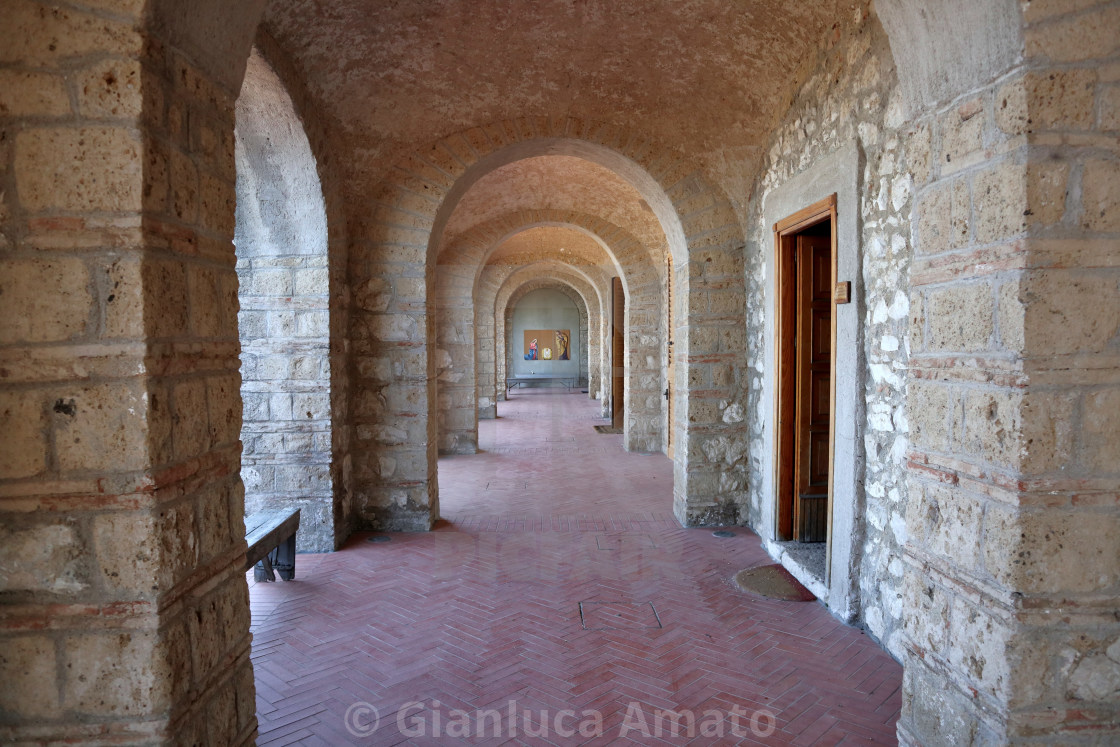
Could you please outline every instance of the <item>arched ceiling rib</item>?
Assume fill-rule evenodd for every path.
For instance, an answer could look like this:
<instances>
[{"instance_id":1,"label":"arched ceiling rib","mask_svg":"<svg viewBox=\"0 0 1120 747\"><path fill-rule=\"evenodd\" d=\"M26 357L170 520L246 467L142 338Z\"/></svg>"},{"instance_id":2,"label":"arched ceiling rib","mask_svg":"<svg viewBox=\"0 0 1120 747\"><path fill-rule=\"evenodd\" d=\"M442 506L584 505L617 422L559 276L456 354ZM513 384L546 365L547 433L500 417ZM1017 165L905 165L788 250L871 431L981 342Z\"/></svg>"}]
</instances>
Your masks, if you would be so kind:
<instances>
[{"instance_id":1,"label":"arched ceiling rib","mask_svg":"<svg viewBox=\"0 0 1120 747\"><path fill-rule=\"evenodd\" d=\"M494 170L475 183L459 203L445 229L444 244L449 243L454 237L487 220L523 209L540 209L563 210L586 215L593 215L623 228L662 257L667 250L665 235L655 215L634 187L609 169L586 159L563 156L545 156L521 160Z\"/></svg>"},{"instance_id":2,"label":"arched ceiling rib","mask_svg":"<svg viewBox=\"0 0 1120 747\"><path fill-rule=\"evenodd\" d=\"M486 263L492 265L520 266L533 262L553 258L562 260L565 264L572 265L598 267L614 272L614 263L599 243L585 233L574 229L558 226L540 226L527 229L510 237L495 249Z\"/></svg>"}]
</instances>

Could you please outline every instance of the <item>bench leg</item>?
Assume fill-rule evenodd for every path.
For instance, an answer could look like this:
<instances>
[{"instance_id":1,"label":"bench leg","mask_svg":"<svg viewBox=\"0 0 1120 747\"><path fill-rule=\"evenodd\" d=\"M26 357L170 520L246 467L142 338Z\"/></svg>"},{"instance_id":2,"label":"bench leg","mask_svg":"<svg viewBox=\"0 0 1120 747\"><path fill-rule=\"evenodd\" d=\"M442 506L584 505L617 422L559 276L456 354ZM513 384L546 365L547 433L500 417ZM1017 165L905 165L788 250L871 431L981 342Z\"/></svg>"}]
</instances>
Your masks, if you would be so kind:
<instances>
[{"instance_id":1,"label":"bench leg","mask_svg":"<svg viewBox=\"0 0 1120 747\"><path fill-rule=\"evenodd\" d=\"M290 581L294 579L295 575L296 547L296 538L294 532L274 550L275 556L273 563L275 569L285 581Z\"/></svg>"},{"instance_id":2,"label":"bench leg","mask_svg":"<svg viewBox=\"0 0 1120 747\"><path fill-rule=\"evenodd\" d=\"M270 556L276 551L262 558L254 568L254 579L258 582L275 581L276 579Z\"/></svg>"},{"instance_id":3,"label":"bench leg","mask_svg":"<svg viewBox=\"0 0 1120 747\"><path fill-rule=\"evenodd\" d=\"M295 567L296 547L295 534L292 534L264 557L254 568L254 577L257 582L276 581L276 574L286 581L293 580L295 575Z\"/></svg>"}]
</instances>

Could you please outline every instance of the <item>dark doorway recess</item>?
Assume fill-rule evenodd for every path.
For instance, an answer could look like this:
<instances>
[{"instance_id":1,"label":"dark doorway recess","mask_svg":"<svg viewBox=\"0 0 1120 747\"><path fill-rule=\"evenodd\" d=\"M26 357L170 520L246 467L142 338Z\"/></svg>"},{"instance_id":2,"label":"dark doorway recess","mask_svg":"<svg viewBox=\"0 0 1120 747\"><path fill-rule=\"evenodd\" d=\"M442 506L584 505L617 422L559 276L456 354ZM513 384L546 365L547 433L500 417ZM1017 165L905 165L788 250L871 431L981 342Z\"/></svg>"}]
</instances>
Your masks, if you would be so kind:
<instances>
[{"instance_id":1,"label":"dark doorway recess","mask_svg":"<svg viewBox=\"0 0 1120 747\"><path fill-rule=\"evenodd\" d=\"M613 277L611 285L611 364L612 368L611 401L612 427L619 429L624 428L624 400L625 366L624 360L625 344L625 312L626 300L621 278Z\"/></svg>"}]
</instances>

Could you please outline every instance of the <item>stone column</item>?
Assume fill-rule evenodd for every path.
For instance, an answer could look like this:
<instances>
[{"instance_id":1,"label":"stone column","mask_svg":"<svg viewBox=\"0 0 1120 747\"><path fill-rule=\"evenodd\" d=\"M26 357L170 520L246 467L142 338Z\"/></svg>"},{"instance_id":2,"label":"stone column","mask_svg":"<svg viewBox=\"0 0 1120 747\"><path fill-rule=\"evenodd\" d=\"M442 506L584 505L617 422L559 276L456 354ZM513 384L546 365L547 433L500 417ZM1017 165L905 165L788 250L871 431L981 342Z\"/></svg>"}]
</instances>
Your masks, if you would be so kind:
<instances>
[{"instance_id":1,"label":"stone column","mask_svg":"<svg viewBox=\"0 0 1120 747\"><path fill-rule=\"evenodd\" d=\"M473 454L477 452L478 416L476 385L478 377L476 363L476 331L473 289L477 267L465 262L449 262L437 265L434 283L436 287L435 336L438 399L439 449L440 454Z\"/></svg>"},{"instance_id":2,"label":"stone column","mask_svg":"<svg viewBox=\"0 0 1120 747\"><path fill-rule=\"evenodd\" d=\"M233 234L233 89L218 84L174 50L143 31L141 20L71 3L61 7L15 0L4 5L5 29L0 51L0 382L0 583L5 603L0 610L0 709L5 715L0 741L247 743L256 731L247 590L242 571L244 550L238 433L240 425Z\"/></svg>"},{"instance_id":3,"label":"stone column","mask_svg":"<svg viewBox=\"0 0 1120 747\"><path fill-rule=\"evenodd\" d=\"M675 381L674 514L683 526L733 525L739 522L739 505L747 504L749 437L743 404L737 401L745 396L735 376L745 376L746 327L744 322L745 301L742 247L732 244L739 230L725 227L708 234L713 240L693 249L688 261L674 262L673 306Z\"/></svg>"},{"instance_id":4,"label":"stone column","mask_svg":"<svg viewBox=\"0 0 1120 747\"><path fill-rule=\"evenodd\" d=\"M1024 9L1025 66L928 117L912 140L912 153L930 153L917 170L916 249L911 281L910 481L912 492L907 518L906 631L908 638L900 741L905 744L1112 742L1120 736L1120 508L1116 490L1120 473L1120 360L1116 346L1120 323L1120 276L1115 239L1120 230L1120 168L1116 137L1120 121L1116 35L1120 13L1114 4L1069 15L1044 2Z\"/></svg>"},{"instance_id":5,"label":"stone column","mask_svg":"<svg viewBox=\"0 0 1120 747\"><path fill-rule=\"evenodd\" d=\"M434 351L435 317L427 303L434 293L434 283L426 278L426 244L431 227L428 223L412 226L356 221L352 225L349 274L354 299L349 318L352 356L351 381L353 430L354 528L399 531L427 531L438 516L437 452L434 379L438 362ZM413 203L424 201L408 189L386 187L382 201L397 205L401 211L420 211Z\"/></svg>"}]
</instances>

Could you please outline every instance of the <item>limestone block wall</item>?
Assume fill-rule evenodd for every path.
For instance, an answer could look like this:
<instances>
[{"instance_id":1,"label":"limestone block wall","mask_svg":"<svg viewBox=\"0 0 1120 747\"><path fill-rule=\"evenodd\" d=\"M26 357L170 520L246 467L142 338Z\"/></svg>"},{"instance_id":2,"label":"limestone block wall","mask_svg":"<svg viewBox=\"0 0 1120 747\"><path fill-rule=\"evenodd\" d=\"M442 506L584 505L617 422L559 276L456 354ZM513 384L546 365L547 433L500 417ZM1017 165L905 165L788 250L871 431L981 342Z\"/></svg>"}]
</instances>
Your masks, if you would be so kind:
<instances>
[{"instance_id":1,"label":"limestone block wall","mask_svg":"<svg viewBox=\"0 0 1120 747\"><path fill-rule=\"evenodd\" d=\"M371 198L373 208L370 220L351 218L348 272L351 304L348 315L351 352L349 369L353 495L353 529L371 528L421 531L429 529L438 514L437 453L434 386L436 360L427 341L435 341L435 319L429 319L427 300L434 291L426 272L426 244L432 220L417 217L425 212L434 212L439 202L425 196L424 184L389 184Z\"/></svg>"},{"instance_id":2,"label":"limestone block wall","mask_svg":"<svg viewBox=\"0 0 1120 747\"><path fill-rule=\"evenodd\" d=\"M831 568L834 577L847 573L852 588L842 590L850 601L833 600L837 614L852 615L897 656L901 655L903 548L907 491L905 462L909 428L905 410L909 300L907 289L911 257L910 224L913 185L906 123L889 43L876 17L864 9L844 17L836 40L824 51L772 138L751 208L753 216L746 270L749 289L746 313L751 365L748 378L751 443L751 492L742 512L764 537L772 537L773 493L767 490L774 457L765 426L774 410L772 372L766 368L768 344L772 343L774 310L765 304L774 279L766 272L775 250L771 223L761 219L764 196L803 174L812 182L814 170L842 148L856 149L850 166L856 194L848 197L857 211L856 248L840 244L838 252L855 254L859 277L839 278L853 281L855 310L863 309L856 340L841 342L858 346L857 403L841 403L859 413L857 423L838 423L838 441L854 430L855 435L846 454L856 481L838 487L834 502L845 502L854 516L854 535L832 537L833 542L850 543L850 568ZM850 311L850 307L837 307L839 314Z\"/></svg>"},{"instance_id":3,"label":"limestone block wall","mask_svg":"<svg viewBox=\"0 0 1120 747\"><path fill-rule=\"evenodd\" d=\"M251 56L237 107L236 153L238 198L235 236L240 310L238 316L242 366L242 474L246 489L246 509L251 513L278 507L300 507L302 516L296 545L300 551L325 552L336 546L332 465L332 425L328 241L325 203L310 145L291 100L275 73L259 54Z\"/></svg>"},{"instance_id":4,"label":"limestone block wall","mask_svg":"<svg viewBox=\"0 0 1120 747\"><path fill-rule=\"evenodd\" d=\"M1117 425L1120 286L1115 237L1120 234L1117 93L1120 11L1115 3L1088 3L1074 10L1058 2L1022 7L1022 56L1010 71L929 111L913 139L917 204L911 298L912 381L908 397L913 439L905 589L907 652L900 740L906 744L947 744L946 733L977 743L1111 743L1120 737L1120 508L1116 498L1120 453Z\"/></svg>"},{"instance_id":5,"label":"limestone block wall","mask_svg":"<svg viewBox=\"0 0 1120 747\"><path fill-rule=\"evenodd\" d=\"M338 547L350 533L353 512L350 407L349 330L350 289L348 278L348 224L343 193L347 183L340 175L343 152L332 145L328 123L317 115L319 110L301 75L273 38L263 28L257 28L247 74L253 69L254 58L259 55L278 78L297 118L292 128L297 124L307 138L326 214L326 267L329 297L329 348L330 436L332 457L329 461L333 494L331 519L334 547ZM291 113L286 106L279 111Z\"/></svg>"},{"instance_id":6,"label":"limestone block wall","mask_svg":"<svg viewBox=\"0 0 1120 747\"><path fill-rule=\"evenodd\" d=\"M51 6L17 0L5 4L4 44L0 47L0 357L0 426L5 434L0 456L0 625L1 741L244 744L255 737L254 685L249 656L249 605L243 574L243 495L238 470L240 421L233 230L234 180L233 135L235 90L199 67L122 5L109 14L102 3Z\"/></svg>"},{"instance_id":7,"label":"limestone block wall","mask_svg":"<svg viewBox=\"0 0 1120 747\"><path fill-rule=\"evenodd\" d=\"M275 42L258 28L256 45L267 51L267 58L284 83L302 120L313 154L325 204L327 229L327 266L329 290L329 353L332 457L330 463L333 492L333 531L336 550L352 531L353 512L350 392L351 383L349 363L351 352L349 333L349 311L352 291L348 276L349 251L348 222L344 207L343 193L347 183L340 173L340 163L345 157L340 151L332 147L326 123L314 115L317 110L297 73L276 47Z\"/></svg>"}]
</instances>

